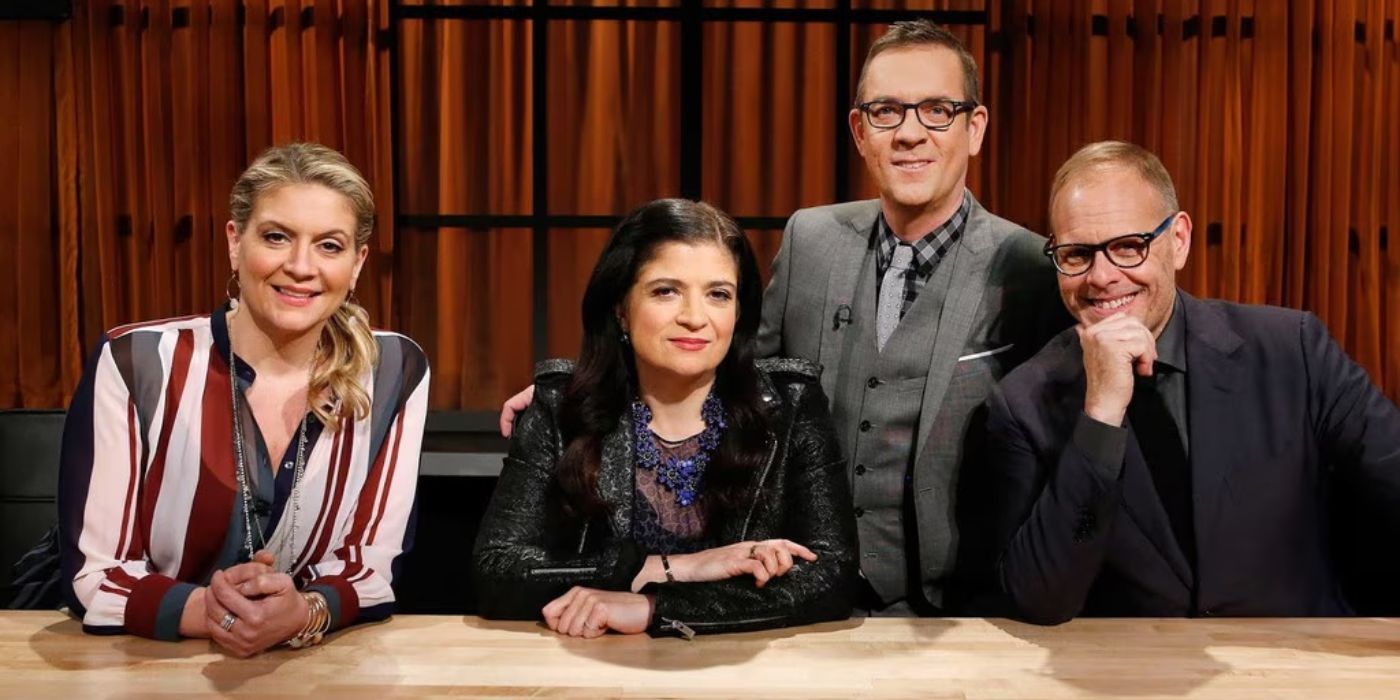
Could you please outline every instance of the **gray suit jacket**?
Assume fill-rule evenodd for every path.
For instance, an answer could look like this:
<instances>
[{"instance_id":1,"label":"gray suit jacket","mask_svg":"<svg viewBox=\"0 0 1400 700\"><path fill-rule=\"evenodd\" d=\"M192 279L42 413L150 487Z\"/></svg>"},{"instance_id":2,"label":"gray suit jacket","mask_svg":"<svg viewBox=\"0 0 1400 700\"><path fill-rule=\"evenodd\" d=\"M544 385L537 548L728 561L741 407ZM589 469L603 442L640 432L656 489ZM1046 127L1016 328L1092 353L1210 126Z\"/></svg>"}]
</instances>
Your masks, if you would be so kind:
<instances>
[{"instance_id":1,"label":"gray suit jacket","mask_svg":"<svg viewBox=\"0 0 1400 700\"><path fill-rule=\"evenodd\" d=\"M1071 322L1058 297L1054 268L1041 251L1046 239L990 213L974 200L964 236L940 265L952 265L946 299L933 324L918 330L926 338L928 369L914 444L912 487L917 522L918 558L925 598L945 608L957 608L957 600L947 595L957 561L958 537L955 509L959 472L970 450L977 450L985 418L984 401L1001 377ZM807 358L823 365L822 388L835 404L844 396L861 396L853 387L866 382L869 349L851 329L875 323L851 323L853 313L873 313L874 301L854 298L861 267L874 261L868 254L880 205L877 199L800 210L790 217L765 295L758 343L760 356L778 355ZM835 426L849 462L854 425Z\"/></svg>"}]
</instances>

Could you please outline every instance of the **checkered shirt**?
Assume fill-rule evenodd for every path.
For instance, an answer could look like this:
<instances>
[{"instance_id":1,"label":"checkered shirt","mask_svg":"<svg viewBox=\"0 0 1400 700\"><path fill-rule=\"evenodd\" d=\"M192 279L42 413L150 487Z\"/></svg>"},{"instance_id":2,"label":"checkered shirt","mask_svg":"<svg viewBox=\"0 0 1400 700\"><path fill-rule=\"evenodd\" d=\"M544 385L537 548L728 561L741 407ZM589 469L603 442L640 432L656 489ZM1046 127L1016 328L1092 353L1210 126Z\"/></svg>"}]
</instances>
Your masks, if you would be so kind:
<instances>
[{"instance_id":1,"label":"checkered shirt","mask_svg":"<svg viewBox=\"0 0 1400 700\"><path fill-rule=\"evenodd\" d=\"M970 211L972 198L965 190L961 206L947 222L911 244L913 248L913 262L909 271L905 273L903 302L900 314L901 320L912 306L923 286L931 276L937 265L963 234ZM893 257L895 249L902 242L894 234L881 214L878 221L877 281L882 279Z\"/></svg>"}]
</instances>

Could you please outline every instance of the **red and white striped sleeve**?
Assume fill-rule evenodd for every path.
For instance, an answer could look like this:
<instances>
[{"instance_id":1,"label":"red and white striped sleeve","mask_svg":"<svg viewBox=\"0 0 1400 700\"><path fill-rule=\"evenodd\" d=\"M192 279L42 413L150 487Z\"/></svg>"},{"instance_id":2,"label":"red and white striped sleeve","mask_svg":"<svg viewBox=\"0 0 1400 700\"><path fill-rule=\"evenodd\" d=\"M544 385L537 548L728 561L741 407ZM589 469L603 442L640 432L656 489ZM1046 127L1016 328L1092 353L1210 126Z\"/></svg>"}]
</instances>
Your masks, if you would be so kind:
<instances>
[{"instance_id":1,"label":"red and white striped sleeve","mask_svg":"<svg viewBox=\"0 0 1400 700\"><path fill-rule=\"evenodd\" d=\"M66 598L74 611L82 617L85 632L101 634L129 633L160 639L179 639L179 620L186 600L195 587L154 572L147 559L143 530L143 503L154 506L154 494L142 494L142 463L145 447L137 406L113 352L113 342L104 338L88 365L72 401L65 424L59 490L61 560Z\"/></svg>"},{"instance_id":2,"label":"red and white striped sleeve","mask_svg":"<svg viewBox=\"0 0 1400 700\"><path fill-rule=\"evenodd\" d=\"M402 388L396 401L398 407L376 453L371 456L371 467L360 491L353 499L353 509L348 516L350 524L340 542L330 547L310 570L312 578L304 590L320 592L330 604L333 630L356 623L383 619L392 614L395 598L392 585L396 560L411 547L413 536L413 515L423 434L427 413L430 372L420 349L406 338L401 338L403 363L391 371L402 371Z\"/></svg>"}]
</instances>

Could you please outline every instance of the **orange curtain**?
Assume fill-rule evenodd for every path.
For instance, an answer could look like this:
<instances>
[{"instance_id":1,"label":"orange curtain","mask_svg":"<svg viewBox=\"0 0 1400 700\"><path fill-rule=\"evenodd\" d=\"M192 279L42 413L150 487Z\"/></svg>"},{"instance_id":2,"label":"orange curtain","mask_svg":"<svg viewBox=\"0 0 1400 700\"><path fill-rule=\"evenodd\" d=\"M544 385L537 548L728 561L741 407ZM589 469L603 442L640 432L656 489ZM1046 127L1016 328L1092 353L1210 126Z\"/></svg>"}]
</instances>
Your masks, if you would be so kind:
<instances>
[{"instance_id":1,"label":"orange curtain","mask_svg":"<svg viewBox=\"0 0 1400 700\"><path fill-rule=\"evenodd\" d=\"M61 406L80 373L78 327L79 307L74 290L75 255L72 246L61 245L72 233L58 215L59 208L72 204L71 169L57 167L59 144L57 120L61 110L52 88L58 73L53 57L59 50L59 34L49 22L0 22L0 123L5 124L0 130L0 407Z\"/></svg>"},{"instance_id":2,"label":"orange curtain","mask_svg":"<svg viewBox=\"0 0 1400 700\"><path fill-rule=\"evenodd\" d=\"M77 381L83 355L106 327L131 320L205 311L222 299L228 269L222 239L228 188L244 164L266 145L301 137L340 148L368 175L378 196L380 220L369 270L358 291L377 324L405 331L424 345L434 363L433 408L488 411L529 379L533 356L534 239L528 225L394 228L394 214L533 214L533 29L529 20L404 20L390 33L387 0L97 0L77 4L72 22L0 24L0 148L0 407L61 407ZM1400 400L1400 73L1400 0L856 0L854 9L984 11L987 25L953 27L981 62L984 99L992 112L989 138L971 170L969 185L990 210L1044 232L1047 183L1060 162L1082 144L1105 137L1130 139L1161 154L1198 229L1191 259L1179 281L1195 294L1314 310L1389 396ZM837 28L832 24L709 22L701 30L702 83L682 85L679 22L551 20L547 29L548 212L559 215L611 215L680 189L681 107L684 91L701 91L701 195L737 215L777 217L837 198L837 149L846 149L848 197L874 196L836 106ZM548 355L569 355L578 346L578 299L606 229L557 229L546 235ZM850 86L879 25L858 24L849 31ZM835 7L835 0L713 0L708 7ZM772 258L779 231L751 231L761 259ZM390 127L391 90L397 91L397 143ZM623 5L674 5L664 0L620 0ZM398 42L393 76L386 37Z\"/></svg>"},{"instance_id":3,"label":"orange curtain","mask_svg":"<svg viewBox=\"0 0 1400 700\"><path fill-rule=\"evenodd\" d=\"M376 44L389 19L382 4L372 0L248 0L238 3L215 0L93 0L74 4L74 17L65 23L0 22L0 116L7 124L0 147L0 244L6 266L0 282L0 407L63 407L80 374L84 357L106 328L136 320L207 311L224 300L229 268L224 237L228 192L241 169L266 146L293 140L315 140L339 149L366 174L378 195L379 226L357 296L378 322L385 323L393 294L392 172L386 51Z\"/></svg>"},{"instance_id":4,"label":"orange curtain","mask_svg":"<svg viewBox=\"0 0 1400 700\"><path fill-rule=\"evenodd\" d=\"M993 30L1002 34L1005 50L982 58L993 67L986 79L993 117L987 167L997 174L978 183L995 212L1044 232L1048 184L1059 164L1081 144L1115 137L1139 143L1159 154L1175 179L1182 206L1194 219L1196 230L1190 262L1178 281L1193 294L1254 303L1277 304L1312 310L1391 398L1400 400L1400 247L1394 238L1400 218L1400 62L1395 33L1400 7L1396 0L1150 0L1061 3L1047 0L1008 0L993 7Z\"/></svg>"},{"instance_id":5,"label":"orange curtain","mask_svg":"<svg viewBox=\"0 0 1400 700\"><path fill-rule=\"evenodd\" d=\"M529 22L511 21L484 23L454 22L404 22L400 31L399 172L403 211L411 214L456 213L528 214L532 210L531 75L531 31ZM432 409L485 407L513 388L529 384L533 359L530 314L532 303L532 243L529 229L403 228L397 262L400 278L394 327L414 337L425 349L433 364Z\"/></svg>"}]
</instances>

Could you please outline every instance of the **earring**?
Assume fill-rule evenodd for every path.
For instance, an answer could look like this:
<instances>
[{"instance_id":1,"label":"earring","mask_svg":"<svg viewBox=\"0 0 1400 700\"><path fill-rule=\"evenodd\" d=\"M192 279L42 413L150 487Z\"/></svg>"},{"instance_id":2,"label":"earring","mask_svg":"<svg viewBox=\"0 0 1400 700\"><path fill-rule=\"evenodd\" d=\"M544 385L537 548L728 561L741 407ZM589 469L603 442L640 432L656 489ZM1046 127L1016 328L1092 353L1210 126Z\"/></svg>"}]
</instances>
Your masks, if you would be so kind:
<instances>
[{"instance_id":1,"label":"earring","mask_svg":"<svg viewBox=\"0 0 1400 700\"><path fill-rule=\"evenodd\" d=\"M627 331L624 329L621 333L620 337L621 341L624 345L630 345L630 337Z\"/></svg>"},{"instance_id":2,"label":"earring","mask_svg":"<svg viewBox=\"0 0 1400 700\"><path fill-rule=\"evenodd\" d=\"M356 288L352 287L343 302L343 306L351 306L358 305L358 301L355 294L355 289Z\"/></svg>"},{"instance_id":3,"label":"earring","mask_svg":"<svg viewBox=\"0 0 1400 700\"><path fill-rule=\"evenodd\" d=\"M233 270L226 285L226 295L232 308L236 308L241 294L241 285L239 284L237 271Z\"/></svg>"}]
</instances>

